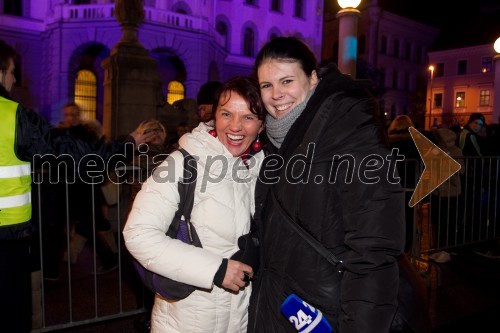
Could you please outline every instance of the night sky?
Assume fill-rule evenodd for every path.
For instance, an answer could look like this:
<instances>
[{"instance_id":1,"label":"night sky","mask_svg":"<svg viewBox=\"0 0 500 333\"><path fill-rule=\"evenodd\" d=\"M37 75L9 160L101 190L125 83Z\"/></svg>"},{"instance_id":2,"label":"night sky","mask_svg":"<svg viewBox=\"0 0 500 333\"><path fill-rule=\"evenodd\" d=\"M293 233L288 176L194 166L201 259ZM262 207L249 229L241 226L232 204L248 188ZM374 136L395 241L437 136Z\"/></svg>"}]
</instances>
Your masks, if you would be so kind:
<instances>
[{"instance_id":1,"label":"night sky","mask_svg":"<svg viewBox=\"0 0 500 333\"><path fill-rule=\"evenodd\" d=\"M431 49L436 50L464 47L492 43L500 36L500 0L482 0L462 1L440 0L378 0L379 6L388 11L435 27L441 30L440 34ZM335 0L325 0L325 10L331 10L338 11L340 8ZM362 0L362 3L369 2L366 0Z\"/></svg>"}]
</instances>

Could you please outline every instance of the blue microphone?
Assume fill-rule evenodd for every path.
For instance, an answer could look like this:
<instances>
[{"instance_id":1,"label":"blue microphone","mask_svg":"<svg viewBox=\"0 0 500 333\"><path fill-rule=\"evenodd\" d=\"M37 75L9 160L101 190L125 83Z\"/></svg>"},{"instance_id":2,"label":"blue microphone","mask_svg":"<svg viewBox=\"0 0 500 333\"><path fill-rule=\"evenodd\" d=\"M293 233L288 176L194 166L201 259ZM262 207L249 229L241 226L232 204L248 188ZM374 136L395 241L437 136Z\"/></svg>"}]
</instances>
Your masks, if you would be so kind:
<instances>
[{"instance_id":1,"label":"blue microphone","mask_svg":"<svg viewBox=\"0 0 500 333\"><path fill-rule=\"evenodd\" d=\"M298 332L303 333L332 333L332 328L331 326L323 315L322 312L312 306L294 294L292 294L286 298L281 307L282 312L295 327Z\"/></svg>"}]
</instances>

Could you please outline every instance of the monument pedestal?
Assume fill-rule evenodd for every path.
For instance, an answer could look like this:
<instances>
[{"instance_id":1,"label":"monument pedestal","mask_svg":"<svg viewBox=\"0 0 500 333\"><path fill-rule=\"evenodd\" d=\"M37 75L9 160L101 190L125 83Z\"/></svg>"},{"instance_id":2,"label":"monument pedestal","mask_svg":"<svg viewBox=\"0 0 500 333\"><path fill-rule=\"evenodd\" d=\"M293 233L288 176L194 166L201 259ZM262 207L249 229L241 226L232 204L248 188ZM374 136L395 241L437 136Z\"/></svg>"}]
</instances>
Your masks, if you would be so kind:
<instances>
[{"instance_id":1,"label":"monument pedestal","mask_svg":"<svg viewBox=\"0 0 500 333\"><path fill-rule=\"evenodd\" d=\"M115 4L116 17L122 26L122 38L111 51L110 57L101 62L105 73L104 82L104 101L103 124L105 134L111 138L130 133L143 121L152 118L156 118L157 111L161 106L163 97L160 77L156 70L157 64L155 60L149 56L149 52L140 44L137 38L137 28L144 18L144 12L141 0L117 0Z\"/></svg>"}]
</instances>

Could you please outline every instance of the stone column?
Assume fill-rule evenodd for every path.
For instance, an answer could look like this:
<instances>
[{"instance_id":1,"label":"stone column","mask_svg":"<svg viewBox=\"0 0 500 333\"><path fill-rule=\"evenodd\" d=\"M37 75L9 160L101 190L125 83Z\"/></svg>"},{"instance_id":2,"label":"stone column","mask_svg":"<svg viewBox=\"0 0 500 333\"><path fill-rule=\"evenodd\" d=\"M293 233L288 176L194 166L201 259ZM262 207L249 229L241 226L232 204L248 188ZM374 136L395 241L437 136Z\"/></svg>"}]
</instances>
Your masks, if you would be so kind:
<instances>
[{"instance_id":1,"label":"stone column","mask_svg":"<svg viewBox=\"0 0 500 333\"><path fill-rule=\"evenodd\" d=\"M110 56L101 63L105 72L104 85L104 101L103 124L106 135L112 138L129 133L136 128L139 123L150 118L156 118L158 108L161 103L161 79L156 70L157 64L155 60L149 56L149 52L139 42L137 38L137 28L144 19L144 8L141 0L115 0L115 15L122 28L122 38L111 51Z\"/></svg>"},{"instance_id":2,"label":"stone column","mask_svg":"<svg viewBox=\"0 0 500 333\"><path fill-rule=\"evenodd\" d=\"M500 53L494 56L494 82L493 105L493 115L491 121L491 123L500 123Z\"/></svg>"}]
</instances>

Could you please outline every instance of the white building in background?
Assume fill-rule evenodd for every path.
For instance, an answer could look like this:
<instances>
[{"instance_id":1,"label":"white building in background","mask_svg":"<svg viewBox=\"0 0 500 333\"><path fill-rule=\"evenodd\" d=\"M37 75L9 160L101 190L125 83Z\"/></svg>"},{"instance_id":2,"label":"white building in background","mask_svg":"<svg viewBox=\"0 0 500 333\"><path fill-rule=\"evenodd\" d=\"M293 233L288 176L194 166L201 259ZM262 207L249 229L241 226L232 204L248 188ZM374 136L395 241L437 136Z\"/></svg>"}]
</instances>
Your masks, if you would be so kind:
<instances>
[{"instance_id":1,"label":"white building in background","mask_svg":"<svg viewBox=\"0 0 500 333\"><path fill-rule=\"evenodd\" d=\"M373 79L378 85L383 95L377 96L380 100L382 110L389 120L400 114L410 114L415 111L411 109L425 102L425 93L426 85L429 74L427 70L428 63L427 52L438 35L439 30L428 25L391 13L378 6L378 1L362 1L359 8L361 15L359 19L358 28L357 60L358 64L357 77ZM322 59L330 59L337 63L339 38L338 23L334 12L325 12ZM421 113L426 105L420 105Z\"/></svg>"},{"instance_id":2,"label":"white building in background","mask_svg":"<svg viewBox=\"0 0 500 333\"><path fill-rule=\"evenodd\" d=\"M429 52L429 63L434 69L432 80L429 78L427 93L427 97L430 102L432 122L446 126L450 126L457 123L465 125L471 113L479 112L484 114L487 124L499 122L498 115L493 116L495 81L495 51L492 43L490 44L432 52ZM500 67L497 63L496 70L500 72Z\"/></svg>"},{"instance_id":3,"label":"white building in background","mask_svg":"<svg viewBox=\"0 0 500 333\"><path fill-rule=\"evenodd\" d=\"M138 38L142 44L158 62L158 70L162 79L165 96L170 102L181 97L195 98L200 86L208 80L224 81L233 76L251 73L255 55L263 44L274 36L294 35L305 39L320 60L323 17L323 0L144 0L145 20L139 28ZM114 0L0 0L0 38L14 46L20 55L17 65L18 82L14 90L15 98L45 115L52 122L59 120L61 105L71 101L86 105L87 117L102 120L103 100L103 71L100 64L121 37L120 27L114 16Z\"/></svg>"}]
</instances>

